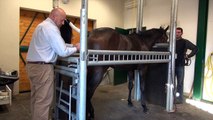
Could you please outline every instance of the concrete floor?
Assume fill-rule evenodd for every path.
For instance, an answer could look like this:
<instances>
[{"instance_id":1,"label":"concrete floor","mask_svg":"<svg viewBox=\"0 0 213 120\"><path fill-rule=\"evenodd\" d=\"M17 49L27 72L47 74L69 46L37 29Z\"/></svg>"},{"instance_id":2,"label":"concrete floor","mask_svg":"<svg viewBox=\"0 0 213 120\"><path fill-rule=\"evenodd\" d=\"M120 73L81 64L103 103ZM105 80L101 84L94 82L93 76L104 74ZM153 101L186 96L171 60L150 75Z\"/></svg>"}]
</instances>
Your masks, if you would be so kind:
<instances>
[{"instance_id":1,"label":"concrete floor","mask_svg":"<svg viewBox=\"0 0 213 120\"><path fill-rule=\"evenodd\" d=\"M144 114L140 106L140 102L134 101L134 106L132 107L128 107L126 99L128 90L127 88L127 84L126 83L124 84L115 86L107 85L102 85L97 89L92 101L93 101L94 106L95 110L95 120L213 120L213 115L196 108L195 107L185 103L183 104L179 104L178 103L176 112L172 113L168 113L166 112L164 107L159 106L151 104L148 104L149 109L149 113L148 114ZM11 106L6 105L0 106L0 120L30 120L30 114L29 109L30 111L29 103L30 97L30 93L21 93L21 94L14 96L12 106Z\"/></svg>"}]
</instances>

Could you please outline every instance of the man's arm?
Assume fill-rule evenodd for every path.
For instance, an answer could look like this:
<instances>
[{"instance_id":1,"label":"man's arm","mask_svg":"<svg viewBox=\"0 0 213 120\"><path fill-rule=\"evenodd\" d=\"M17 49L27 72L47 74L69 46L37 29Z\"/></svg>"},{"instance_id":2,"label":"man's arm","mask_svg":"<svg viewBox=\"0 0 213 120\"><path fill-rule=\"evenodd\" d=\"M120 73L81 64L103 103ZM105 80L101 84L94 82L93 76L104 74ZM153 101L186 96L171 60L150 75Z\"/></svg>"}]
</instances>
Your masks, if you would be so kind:
<instances>
[{"instance_id":1,"label":"man's arm","mask_svg":"<svg viewBox=\"0 0 213 120\"><path fill-rule=\"evenodd\" d=\"M187 55L188 59L189 58L195 55L196 53L197 55L198 49L196 45L195 45L191 42L187 40L186 41L186 49L190 49L191 50L190 54Z\"/></svg>"}]
</instances>

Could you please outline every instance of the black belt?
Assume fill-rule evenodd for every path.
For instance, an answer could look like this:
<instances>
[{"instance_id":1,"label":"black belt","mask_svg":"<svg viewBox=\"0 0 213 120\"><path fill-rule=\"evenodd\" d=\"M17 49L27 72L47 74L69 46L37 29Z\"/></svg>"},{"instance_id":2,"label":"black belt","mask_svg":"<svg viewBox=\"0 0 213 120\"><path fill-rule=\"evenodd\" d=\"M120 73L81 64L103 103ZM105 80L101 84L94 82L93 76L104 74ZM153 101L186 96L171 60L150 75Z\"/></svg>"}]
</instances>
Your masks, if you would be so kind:
<instances>
[{"instance_id":1,"label":"black belt","mask_svg":"<svg viewBox=\"0 0 213 120\"><path fill-rule=\"evenodd\" d=\"M29 61L26 63L33 64L54 64L52 62L48 62L36 61Z\"/></svg>"}]
</instances>

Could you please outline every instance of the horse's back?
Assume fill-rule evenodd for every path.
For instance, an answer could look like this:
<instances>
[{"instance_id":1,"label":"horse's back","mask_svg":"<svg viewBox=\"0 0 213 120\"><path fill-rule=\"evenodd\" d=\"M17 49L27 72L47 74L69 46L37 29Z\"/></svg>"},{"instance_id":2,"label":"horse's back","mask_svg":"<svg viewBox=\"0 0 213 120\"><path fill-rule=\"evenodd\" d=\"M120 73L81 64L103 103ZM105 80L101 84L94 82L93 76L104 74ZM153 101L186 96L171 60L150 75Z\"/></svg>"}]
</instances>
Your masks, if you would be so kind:
<instances>
[{"instance_id":1,"label":"horse's back","mask_svg":"<svg viewBox=\"0 0 213 120\"><path fill-rule=\"evenodd\" d=\"M115 30L111 28L105 27L101 28L99 28L95 29L89 33L88 42L88 49L103 50L127 50L131 48L132 47L128 37L119 33Z\"/></svg>"}]
</instances>

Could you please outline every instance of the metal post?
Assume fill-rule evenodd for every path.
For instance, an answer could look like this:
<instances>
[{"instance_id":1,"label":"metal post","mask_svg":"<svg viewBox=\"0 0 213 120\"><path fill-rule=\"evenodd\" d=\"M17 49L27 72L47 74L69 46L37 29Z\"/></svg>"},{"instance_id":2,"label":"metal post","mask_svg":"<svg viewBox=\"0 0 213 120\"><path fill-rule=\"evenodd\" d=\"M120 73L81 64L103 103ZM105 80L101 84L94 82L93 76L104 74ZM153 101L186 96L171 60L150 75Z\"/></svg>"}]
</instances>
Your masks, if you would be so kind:
<instances>
[{"instance_id":1,"label":"metal post","mask_svg":"<svg viewBox=\"0 0 213 120\"><path fill-rule=\"evenodd\" d=\"M137 33L142 30L143 18L143 0L138 0L137 11L137 22L136 31ZM136 69L135 74L135 84L134 95L134 99L138 101L139 101L141 96L140 93L141 93L140 90L140 79L138 71Z\"/></svg>"},{"instance_id":2,"label":"metal post","mask_svg":"<svg viewBox=\"0 0 213 120\"><path fill-rule=\"evenodd\" d=\"M170 23L170 34L169 39L170 37L170 45L169 50L171 53L170 59L171 59L169 63L168 70L168 76L167 91L166 108L167 112L173 112L174 110L173 106L174 96L173 92L174 90L175 71L175 57L176 41L176 32L177 16L177 12L178 0L172 0L171 14Z\"/></svg>"},{"instance_id":3,"label":"metal post","mask_svg":"<svg viewBox=\"0 0 213 120\"><path fill-rule=\"evenodd\" d=\"M136 31L137 33L142 30L143 18L143 5L144 1L142 0L138 0L137 9L137 22Z\"/></svg>"},{"instance_id":4,"label":"metal post","mask_svg":"<svg viewBox=\"0 0 213 120\"><path fill-rule=\"evenodd\" d=\"M55 8L59 7L59 0L53 0L53 8Z\"/></svg>"},{"instance_id":5,"label":"metal post","mask_svg":"<svg viewBox=\"0 0 213 120\"><path fill-rule=\"evenodd\" d=\"M134 93L134 98L137 102L138 101L141 99L141 96L140 92L141 94L140 87L140 79L139 72L140 71L136 70L134 72L135 83L133 84L135 84Z\"/></svg>"},{"instance_id":6,"label":"metal post","mask_svg":"<svg viewBox=\"0 0 213 120\"><path fill-rule=\"evenodd\" d=\"M87 31L88 17L87 13L88 9L88 0L82 0L81 12L80 27L80 42L81 46L80 51L80 72L79 74L80 80L78 84L78 89L79 99L77 103L77 119L80 120L86 120L86 85L87 65Z\"/></svg>"}]
</instances>

